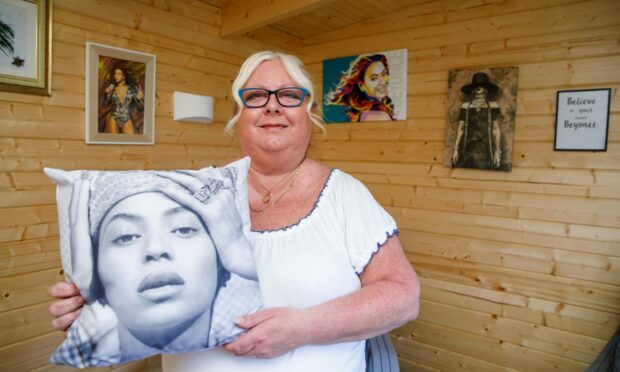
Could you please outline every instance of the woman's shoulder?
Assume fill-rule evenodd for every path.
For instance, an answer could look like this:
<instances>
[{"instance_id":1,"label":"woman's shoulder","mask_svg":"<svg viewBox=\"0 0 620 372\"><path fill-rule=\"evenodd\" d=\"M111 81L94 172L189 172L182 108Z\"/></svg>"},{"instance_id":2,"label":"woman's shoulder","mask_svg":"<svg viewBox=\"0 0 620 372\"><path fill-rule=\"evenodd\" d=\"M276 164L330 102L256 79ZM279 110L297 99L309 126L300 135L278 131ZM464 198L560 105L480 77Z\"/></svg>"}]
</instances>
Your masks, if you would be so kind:
<instances>
[{"instance_id":1,"label":"woman's shoulder","mask_svg":"<svg viewBox=\"0 0 620 372\"><path fill-rule=\"evenodd\" d=\"M391 118L388 113L378 110L369 110L371 111L362 112L360 116L360 120L358 121L380 121L391 120Z\"/></svg>"},{"instance_id":2,"label":"woman's shoulder","mask_svg":"<svg viewBox=\"0 0 620 372\"><path fill-rule=\"evenodd\" d=\"M311 181L307 183L313 183L317 182L323 185L328 178L333 168L319 161L312 159L308 158L303 166L306 168L306 174L305 178L309 181Z\"/></svg>"},{"instance_id":3,"label":"woman's shoulder","mask_svg":"<svg viewBox=\"0 0 620 372\"><path fill-rule=\"evenodd\" d=\"M325 174L329 173L329 171L333 168L317 160L306 158L306 163L309 169L315 172L321 172Z\"/></svg>"},{"instance_id":4,"label":"woman's shoulder","mask_svg":"<svg viewBox=\"0 0 620 372\"><path fill-rule=\"evenodd\" d=\"M307 159L307 176L305 177L304 188L312 195L318 194L322 194L327 185L332 182L331 181L334 170L335 169L321 162L311 159Z\"/></svg>"},{"instance_id":5,"label":"woman's shoulder","mask_svg":"<svg viewBox=\"0 0 620 372\"><path fill-rule=\"evenodd\" d=\"M322 190L322 195L327 189L331 195L333 188L336 194L342 194L362 192L368 192L368 190L364 184L354 176L338 168L327 165L318 161L309 159L310 166L309 177L319 184Z\"/></svg>"},{"instance_id":6,"label":"woman's shoulder","mask_svg":"<svg viewBox=\"0 0 620 372\"><path fill-rule=\"evenodd\" d=\"M365 185L353 175L339 168L322 165L326 167L322 169L320 179L325 181L321 182L324 184L323 191L328 190L327 194L333 195L337 199L339 199L353 195L359 192L368 191Z\"/></svg>"}]
</instances>

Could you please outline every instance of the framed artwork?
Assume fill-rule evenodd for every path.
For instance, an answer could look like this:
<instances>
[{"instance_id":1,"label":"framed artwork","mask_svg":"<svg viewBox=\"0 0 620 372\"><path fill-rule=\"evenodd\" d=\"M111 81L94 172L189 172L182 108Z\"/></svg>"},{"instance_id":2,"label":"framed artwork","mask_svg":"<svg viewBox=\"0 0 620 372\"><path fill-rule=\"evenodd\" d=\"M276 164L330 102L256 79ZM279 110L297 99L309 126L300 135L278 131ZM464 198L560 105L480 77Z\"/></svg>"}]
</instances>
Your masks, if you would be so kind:
<instances>
[{"instance_id":1,"label":"framed artwork","mask_svg":"<svg viewBox=\"0 0 620 372\"><path fill-rule=\"evenodd\" d=\"M496 68L466 69L450 70L448 78L447 123L445 135L444 166L448 167L469 168L508 171L512 170L512 163L518 83L518 67L498 67Z\"/></svg>"},{"instance_id":2,"label":"framed artwork","mask_svg":"<svg viewBox=\"0 0 620 372\"><path fill-rule=\"evenodd\" d=\"M86 50L86 143L93 144L154 144L155 79L156 58L154 55L87 42Z\"/></svg>"},{"instance_id":3,"label":"framed artwork","mask_svg":"<svg viewBox=\"0 0 620 372\"><path fill-rule=\"evenodd\" d=\"M323 118L326 123L366 122L406 120L407 116L407 49L388 51L364 54L323 61Z\"/></svg>"},{"instance_id":4,"label":"framed artwork","mask_svg":"<svg viewBox=\"0 0 620 372\"><path fill-rule=\"evenodd\" d=\"M51 18L52 0L0 0L0 90L21 93L51 96Z\"/></svg>"},{"instance_id":5,"label":"framed artwork","mask_svg":"<svg viewBox=\"0 0 620 372\"><path fill-rule=\"evenodd\" d=\"M607 151L607 145L611 88L599 89L557 91L556 121L554 150L559 151Z\"/></svg>"}]
</instances>

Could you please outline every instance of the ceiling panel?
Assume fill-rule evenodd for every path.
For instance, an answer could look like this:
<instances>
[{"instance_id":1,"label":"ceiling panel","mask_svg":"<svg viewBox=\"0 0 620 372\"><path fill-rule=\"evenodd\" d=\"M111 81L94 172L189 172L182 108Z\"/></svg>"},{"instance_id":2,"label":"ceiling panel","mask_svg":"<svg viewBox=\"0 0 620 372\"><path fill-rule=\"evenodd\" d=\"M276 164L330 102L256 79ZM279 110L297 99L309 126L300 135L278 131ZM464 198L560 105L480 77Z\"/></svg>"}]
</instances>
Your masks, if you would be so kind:
<instances>
[{"instance_id":1,"label":"ceiling panel","mask_svg":"<svg viewBox=\"0 0 620 372\"><path fill-rule=\"evenodd\" d=\"M270 26L289 34L304 39L310 38L317 35L354 24L358 24L371 19L396 12L424 3L427 3L433 0L335 0L314 10L305 12L271 24ZM222 9L236 0L200 0Z\"/></svg>"}]
</instances>

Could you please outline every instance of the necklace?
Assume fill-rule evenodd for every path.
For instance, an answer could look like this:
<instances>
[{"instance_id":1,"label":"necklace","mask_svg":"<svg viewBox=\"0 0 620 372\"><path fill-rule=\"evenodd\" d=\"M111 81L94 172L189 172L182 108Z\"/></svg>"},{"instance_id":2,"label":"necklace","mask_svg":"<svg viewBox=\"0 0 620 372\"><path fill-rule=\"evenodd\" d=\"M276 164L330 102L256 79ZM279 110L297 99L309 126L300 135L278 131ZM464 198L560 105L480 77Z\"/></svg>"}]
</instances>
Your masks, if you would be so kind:
<instances>
[{"instance_id":1,"label":"necklace","mask_svg":"<svg viewBox=\"0 0 620 372\"><path fill-rule=\"evenodd\" d=\"M250 202L250 207L251 211L258 214L262 214L266 210L272 206L278 203L293 187L298 176L300 172L301 165L303 164L303 160L299 165L292 173L284 178L289 178L290 175L294 175L293 176L288 186L284 192L276 199L271 203L269 203L269 199L265 202L265 196L262 201L266 204L267 204L264 208L260 209L256 209L252 207Z\"/></svg>"},{"instance_id":2,"label":"necklace","mask_svg":"<svg viewBox=\"0 0 620 372\"><path fill-rule=\"evenodd\" d=\"M251 178L252 177L257 184L259 186L264 190L266 191L262 199L263 203L266 204L271 200L271 192L284 181L288 179L294 174L298 174L298 171L305 159L305 156L300 163L295 169L285 176L270 188L265 187L264 185L260 183L257 178L253 176L254 175L250 172L249 174Z\"/></svg>"}]
</instances>

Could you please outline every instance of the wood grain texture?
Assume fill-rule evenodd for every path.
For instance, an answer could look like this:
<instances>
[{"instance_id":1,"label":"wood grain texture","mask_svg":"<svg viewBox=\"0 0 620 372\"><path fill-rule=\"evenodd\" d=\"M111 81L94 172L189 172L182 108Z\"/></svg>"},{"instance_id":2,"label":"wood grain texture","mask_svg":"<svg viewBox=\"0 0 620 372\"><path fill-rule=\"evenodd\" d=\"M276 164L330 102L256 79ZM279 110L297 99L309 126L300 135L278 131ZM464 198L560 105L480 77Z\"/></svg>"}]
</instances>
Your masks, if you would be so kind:
<instances>
[{"instance_id":1,"label":"wood grain texture","mask_svg":"<svg viewBox=\"0 0 620 372\"><path fill-rule=\"evenodd\" d=\"M46 309L51 300L46 291L62 276L58 246L58 229L53 186L41 172L45 166L69 169L193 169L234 160L241 154L237 139L221 132L234 107L229 86L246 56L265 49L297 53L307 65L317 91L321 90L323 59L391 49L408 48L408 119L400 122L329 125L326 137L315 129L308 155L358 177L399 223L401 243L422 281L422 311L419 319L396 330L392 335L404 371L581 371L592 361L620 322L620 3L612 0L469 1L449 0L332 1L319 7L230 38L220 38L221 10L235 3L227 0L136 0L130 1L54 0L53 95L48 97L0 92L0 370L65 371L46 362L63 335L51 329ZM519 85L512 172L443 168L448 70L458 68L509 66L519 67ZM84 144L84 42L91 41L157 55L156 142L155 146L96 146ZM557 90L612 88L608 148L606 152L553 152ZM210 126L172 121L172 92L177 90L215 97L215 121ZM108 371L160 371L160 357L153 357Z\"/></svg>"},{"instance_id":2,"label":"wood grain texture","mask_svg":"<svg viewBox=\"0 0 620 372\"><path fill-rule=\"evenodd\" d=\"M433 2L309 38L304 59L316 80L322 78L322 59L395 48L408 48L408 121L397 123L330 126L325 147L317 133L314 154L360 178L396 219L401 229L401 241L422 281L423 305L421 319L408 325L406 332L395 331L396 345L403 365L412 370L436 368L448 371L467 370L580 371L591 361L620 324L620 272L618 265L620 215L618 211L619 170L615 167L619 138L618 129L618 70L620 33L617 4L606 1L491 2L482 4L445 1ZM511 173L442 168L448 69L504 65L517 65L520 71L513 165ZM556 90L612 87L608 153L553 152ZM538 359L534 364L524 361L529 358ZM370 141L384 144L375 148Z\"/></svg>"}]
</instances>

